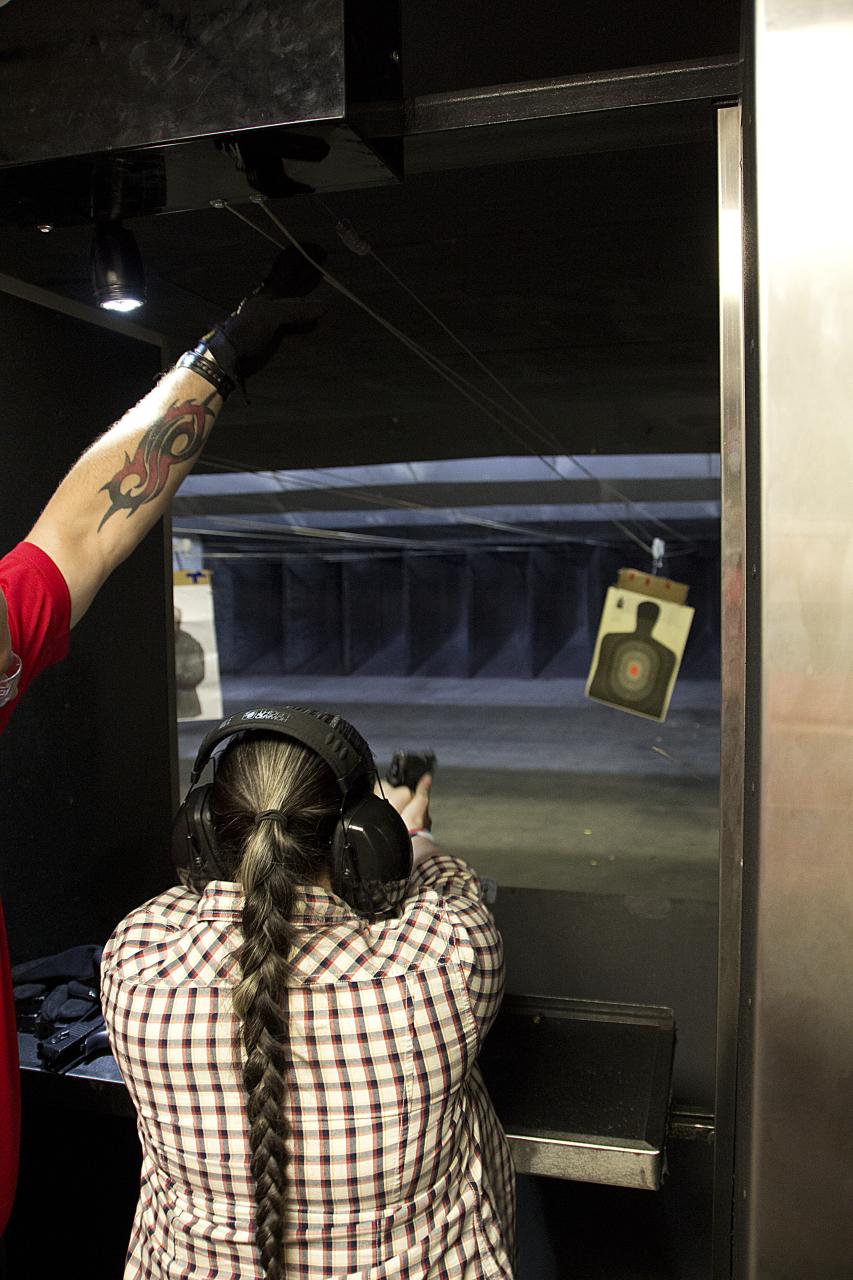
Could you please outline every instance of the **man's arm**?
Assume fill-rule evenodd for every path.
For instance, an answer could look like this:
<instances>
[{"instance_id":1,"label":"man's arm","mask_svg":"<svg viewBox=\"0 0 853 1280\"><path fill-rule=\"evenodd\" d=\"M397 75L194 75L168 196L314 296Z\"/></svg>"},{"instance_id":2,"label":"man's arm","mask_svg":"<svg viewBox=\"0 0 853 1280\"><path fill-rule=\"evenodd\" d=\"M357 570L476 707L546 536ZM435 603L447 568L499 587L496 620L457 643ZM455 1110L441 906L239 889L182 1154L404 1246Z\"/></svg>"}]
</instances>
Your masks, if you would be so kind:
<instances>
[{"instance_id":1,"label":"man's arm","mask_svg":"<svg viewBox=\"0 0 853 1280\"><path fill-rule=\"evenodd\" d=\"M68 585L71 601L71 627L79 621L110 574L132 551L169 506L174 493L199 456L223 403L221 391L240 384L267 363L286 334L312 329L324 308L305 298L320 283L321 272L309 264L298 249L291 247L278 256L267 279L203 339L196 350L183 359L196 359L197 370L178 366L165 375L158 385L83 454L59 486L26 539L41 548L58 567ZM322 262L324 251L313 245L305 247L312 259ZM5 605L0 623L0 658L5 631ZM206 368L213 377L202 376Z\"/></svg>"},{"instance_id":2,"label":"man's arm","mask_svg":"<svg viewBox=\"0 0 853 1280\"><path fill-rule=\"evenodd\" d=\"M59 486L26 539L50 555L70 589L72 627L83 616L108 576L130 553L168 508L174 493L199 456L224 401L212 384L188 368L172 369L157 386L83 454ZM0 626L0 660L2 656L3 630ZM1 615L5 624L5 603Z\"/></svg>"},{"instance_id":3,"label":"man's arm","mask_svg":"<svg viewBox=\"0 0 853 1280\"><path fill-rule=\"evenodd\" d=\"M0 591L0 679L5 674L11 663L12 654L11 645L11 639L9 631L6 604L2 591Z\"/></svg>"}]
</instances>

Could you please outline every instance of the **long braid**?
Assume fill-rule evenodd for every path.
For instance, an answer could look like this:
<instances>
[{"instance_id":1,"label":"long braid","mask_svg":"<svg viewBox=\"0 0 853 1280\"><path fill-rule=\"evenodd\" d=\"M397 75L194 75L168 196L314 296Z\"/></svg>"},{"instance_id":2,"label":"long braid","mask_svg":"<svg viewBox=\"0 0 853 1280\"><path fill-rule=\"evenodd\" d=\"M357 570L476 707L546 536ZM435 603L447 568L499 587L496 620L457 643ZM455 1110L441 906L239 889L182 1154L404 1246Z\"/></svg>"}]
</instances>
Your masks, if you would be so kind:
<instances>
[{"instance_id":1,"label":"long braid","mask_svg":"<svg viewBox=\"0 0 853 1280\"><path fill-rule=\"evenodd\" d=\"M287 1142L290 1135L285 1115L288 1062L287 989L296 931L291 921L298 884L313 881L328 863L328 844L318 837L318 828L338 811L340 793L327 767L312 753L295 744L261 738L241 743L224 754L217 773L215 808L220 815L220 843L234 850L236 877L243 887L242 943L237 952L242 978L232 994L233 1006L241 1022L241 1036L246 1056L243 1071L249 1123L250 1161L255 1197L255 1240L267 1280L285 1280L285 1206L287 1182ZM276 820L254 825L254 815L269 809L285 810L289 817L286 831Z\"/></svg>"},{"instance_id":2,"label":"long braid","mask_svg":"<svg viewBox=\"0 0 853 1280\"><path fill-rule=\"evenodd\" d=\"M238 953L243 978L233 993L234 1008L241 1021L246 1058L243 1073L250 1127L251 1168L255 1184L256 1214L255 1236L264 1271L269 1280L284 1280L283 1240L287 1126L284 1113L287 1061L287 1021L286 998L289 963L295 932L289 921L294 899L293 882L283 863L275 863L271 847L278 837L273 824L263 824L272 830L259 829L247 846L241 869L245 898L242 916L243 943Z\"/></svg>"}]
</instances>

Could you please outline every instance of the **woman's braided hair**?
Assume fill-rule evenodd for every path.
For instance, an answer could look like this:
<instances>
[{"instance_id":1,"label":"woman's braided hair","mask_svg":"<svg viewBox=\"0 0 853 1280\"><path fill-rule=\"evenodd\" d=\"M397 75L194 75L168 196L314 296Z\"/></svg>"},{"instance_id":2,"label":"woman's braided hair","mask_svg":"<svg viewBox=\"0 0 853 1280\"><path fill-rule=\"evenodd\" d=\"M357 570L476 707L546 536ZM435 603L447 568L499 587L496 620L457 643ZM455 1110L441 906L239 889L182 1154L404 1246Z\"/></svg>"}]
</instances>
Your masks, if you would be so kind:
<instances>
[{"instance_id":1,"label":"woman's braided hair","mask_svg":"<svg viewBox=\"0 0 853 1280\"><path fill-rule=\"evenodd\" d=\"M243 1072L250 1132L250 1153L255 1195L255 1241L267 1280L283 1280L285 1269L286 1142L289 1136L284 1111L288 1060L287 989L290 958L296 938L292 918L297 886L316 882L329 867L329 831L340 810L341 793L329 768L316 754L294 741L253 734L225 750L219 761L212 795L218 841L243 889L242 944L237 953L242 977L233 994L233 1005L241 1024L241 1035L246 1057Z\"/></svg>"}]
</instances>

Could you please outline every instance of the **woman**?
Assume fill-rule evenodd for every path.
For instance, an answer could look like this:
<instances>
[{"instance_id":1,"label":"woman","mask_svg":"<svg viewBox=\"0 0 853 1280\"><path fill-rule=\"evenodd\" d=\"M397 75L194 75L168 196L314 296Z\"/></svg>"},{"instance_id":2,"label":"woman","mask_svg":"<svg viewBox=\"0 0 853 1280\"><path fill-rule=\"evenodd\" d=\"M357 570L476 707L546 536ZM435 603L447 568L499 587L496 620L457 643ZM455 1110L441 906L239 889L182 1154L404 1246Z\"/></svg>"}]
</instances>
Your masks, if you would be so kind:
<instances>
[{"instance_id":1,"label":"woman","mask_svg":"<svg viewBox=\"0 0 853 1280\"><path fill-rule=\"evenodd\" d=\"M264 731L263 715L288 716L271 710L242 712L244 733L227 737L210 787L193 790L185 803L204 818L220 874L197 893L185 886L170 890L129 915L107 943L102 962L104 1011L115 1055L137 1109L143 1153L142 1184L124 1280L227 1280L474 1280L512 1277L515 1185L507 1147L475 1066L478 1048L499 1007L503 982L501 942L470 867L442 853L429 837L429 777L389 795L413 836L413 869L394 915L368 919L353 908L340 853L349 856L346 815L363 812L364 800L351 792L376 781L372 758L353 728L336 718L331 723L362 751L363 771L343 775L281 725L275 735ZM209 757L201 748L194 783Z\"/></svg>"}]
</instances>

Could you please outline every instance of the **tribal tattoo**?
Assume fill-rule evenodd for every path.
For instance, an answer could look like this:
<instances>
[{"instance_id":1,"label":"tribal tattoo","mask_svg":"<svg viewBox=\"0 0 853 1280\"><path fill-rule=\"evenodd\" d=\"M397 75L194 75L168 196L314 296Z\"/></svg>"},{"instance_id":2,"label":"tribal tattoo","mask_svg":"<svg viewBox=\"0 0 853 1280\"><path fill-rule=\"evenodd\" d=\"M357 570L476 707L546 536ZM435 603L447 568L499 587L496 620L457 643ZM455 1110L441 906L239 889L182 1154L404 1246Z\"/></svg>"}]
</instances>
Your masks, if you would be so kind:
<instances>
[{"instance_id":1,"label":"tribal tattoo","mask_svg":"<svg viewBox=\"0 0 853 1280\"><path fill-rule=\"evenodd\" d=\"M98 526L99 531L110 517L120 510L126 510L128 518L142 506L156 499L166 487L172 468L193 459L201 450L205 441L208 419L214 416L209 406L213 393L204 402L189 400L174 404L142 435L132 460L125 452L125 464L100 491L108 492L111 504ZM123 489L129 478L135 482Z\"/></svg>"}]
</instances>

